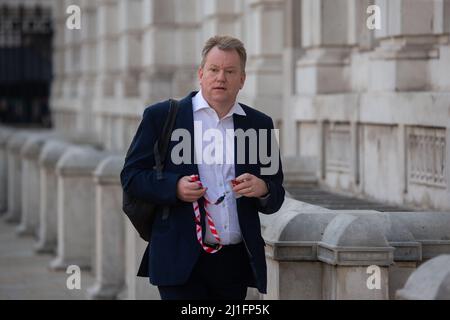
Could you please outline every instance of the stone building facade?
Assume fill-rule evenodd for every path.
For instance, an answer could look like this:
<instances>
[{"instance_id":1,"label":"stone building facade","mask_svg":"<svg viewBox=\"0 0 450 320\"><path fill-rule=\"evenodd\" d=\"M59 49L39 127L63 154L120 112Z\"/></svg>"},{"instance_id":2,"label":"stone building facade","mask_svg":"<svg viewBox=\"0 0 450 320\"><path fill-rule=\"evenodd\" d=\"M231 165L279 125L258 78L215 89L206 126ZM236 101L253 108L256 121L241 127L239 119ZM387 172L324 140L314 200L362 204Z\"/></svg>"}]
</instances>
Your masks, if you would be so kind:
<instances>
[{"instance_id":1,"label":"stone building facade","mask_svg":"<svg viewBox=\"0 0 450 320\"><path fill-rule=\"evenodd\" d=\"M227 0L122 0L76 1L55 1L54 74L51 105L57 130L88 133L100 141L107 150L124 151L130 142L145 106L168 97L182 97L189 91L198 87L196 75L202 45L207 38L215 34L230 34L243 39L248 51L247 81L239 100L272 115L280 131L281 149L287 168L295 179L313 179L330 189L392 203L441 210L450 209L448 174L449 159L448 146L450 90L450 2L445 0L424 1L420 0L381 1L359 0ZM69 15L65 9L73 3L81 8L81 30L70 30L65 26ZM374 21L380 24L378 30L367 27Z\"/></svg>"},{"instance_id":2,"label":"stone building facade","mask_svg":"<svg viewBox=\"0 0 450 320\"><path fill-rule=\"evenodd\" d=\"M0 206L6 210L7 221L20 222L20 234L33 234L37 239L37 252L54 252L53 270L63 269L72 264L91 269L98 282L87 294L92 298L157 298L156 290L144 279L136 279L135 272L145 245L121 212L121 190L118 177L125 153L146 106L169 97L180 98L198 87L196 74L204 41L214 34L231 34L243 40L248 51L247 80L238 100L270 114L279 130L286 185L313 183L332 191L414 208L416 212L379 212L372 210L330 210L288 198L278 214L261 217L268 264L269 287L267 297L250 292L248 297L280 299L386 299L418 297L416 279L430 279L439 273L426 270L445 269L430 284L427 298L448 297L448 256L438 256L450 252L450 189L449 184L450 140L450 0L73 0L39 1L52 7L54 15L53 81L51 95L51 106L55 128L42 133L0 127L0 181L3 185ZM373 291L365 284L369 266L377 266L382 289ZM66 26L74 11L66 11L73 4L81 9L81 29L71 29ZM39 218L31 208L39 205ZM411 276L420 267L419 275Z\"/></svg>"}]
</instances>

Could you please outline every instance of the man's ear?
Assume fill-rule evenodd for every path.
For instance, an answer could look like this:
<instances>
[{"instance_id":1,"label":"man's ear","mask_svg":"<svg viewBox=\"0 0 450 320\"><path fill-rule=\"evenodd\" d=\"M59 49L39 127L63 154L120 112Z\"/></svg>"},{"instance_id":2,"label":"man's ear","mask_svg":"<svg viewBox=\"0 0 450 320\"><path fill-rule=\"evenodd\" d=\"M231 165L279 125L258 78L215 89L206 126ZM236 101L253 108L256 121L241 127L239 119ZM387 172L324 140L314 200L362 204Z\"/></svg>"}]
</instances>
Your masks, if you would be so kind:
<instances>
[{"instance_id":1,"label":"man's ear","mask_svg":"<svg viewBox=\"0 0 450 320\"><path fill-rule=\"evenodd\" d=\"M241 75L241 82L240 89L242 89L244 85L246 78L246 74L244 71Z\"/></svg>"},{"instance_id":2,"label":"man's ear","mask_svg":"<svg viewBox=\"0 0 450 320\"><path fill-rule=\"evenodd\" d=\"M199 82L200 84L203 76L203 68L201 67L199 67L197 73L198 78Z\"/></svg>"}]
</instances>

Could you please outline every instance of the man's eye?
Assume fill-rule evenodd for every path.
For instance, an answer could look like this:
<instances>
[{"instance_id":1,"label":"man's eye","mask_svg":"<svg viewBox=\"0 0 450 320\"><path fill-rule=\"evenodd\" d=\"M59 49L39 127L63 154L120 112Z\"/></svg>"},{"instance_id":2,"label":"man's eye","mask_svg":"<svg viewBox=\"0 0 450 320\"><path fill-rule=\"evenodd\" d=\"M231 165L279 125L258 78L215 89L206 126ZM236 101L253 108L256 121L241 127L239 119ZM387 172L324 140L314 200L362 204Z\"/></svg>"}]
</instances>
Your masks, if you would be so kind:
<instances>
[{"instance_id":1,"label":"man's eye","mask_svg":"<svg viewBox=\"0 0 450 320\"><path fill-rule=\"evenodd\" d=\"M228 70L227 72L228 74L232 74L235 72L232 70Z\"/></svg>"},{"instance_id":2,"label":"man's eye","mask_svg":"<svg viewBox=\"0 0 450 320\"><path fill-rule=\"evenodd\" d=\"M219 70L215 68L211 68L210 71L215 72L217 72Z\"/></svg>"}]
</instances>

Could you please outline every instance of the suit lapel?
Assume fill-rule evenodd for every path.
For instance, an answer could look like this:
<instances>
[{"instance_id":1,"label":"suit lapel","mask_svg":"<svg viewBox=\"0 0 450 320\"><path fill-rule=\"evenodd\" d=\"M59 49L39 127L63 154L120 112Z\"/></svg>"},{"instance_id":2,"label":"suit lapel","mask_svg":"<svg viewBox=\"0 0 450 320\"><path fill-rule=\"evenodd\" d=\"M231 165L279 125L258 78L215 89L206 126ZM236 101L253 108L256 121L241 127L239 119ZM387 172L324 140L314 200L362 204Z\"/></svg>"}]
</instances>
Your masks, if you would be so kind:
<instances>
[{"instance_id":1,"label":"suit lapel","mask_svg":"<svg viewBox=\"0 0 450 320\"><path fill-rule=\"evenodd\" d=\"M235 113L233 116L234 130L242 129L245 132L249 127L247 116L240 115ZM237 160L237 154L238 150L237 145L237 138L235 134L234 141L234 160L235 176L237 177L242 174L246 172L247 170L245 163L243 164L239 164ZM245 159L248 159L248 152L247 143L245 146Z\"/></svg>"},{"instance_id":2,"label":"suit lapel","mask_svg":"<svg viewBox=\"0 0 450 320\"><path fill-rule=\"evenodd\" d=\"M186 175L198 174L199 173L197 164L194 161L194 156L195 152L194 145L194 128L193 117L192 98L197 92L192 92L186 97L179 101L179 113L177 117L176 124L176 128L183 128L189 131L191 142L190 163L183 165L183 173Z\"/></svg>"}]
</instances>

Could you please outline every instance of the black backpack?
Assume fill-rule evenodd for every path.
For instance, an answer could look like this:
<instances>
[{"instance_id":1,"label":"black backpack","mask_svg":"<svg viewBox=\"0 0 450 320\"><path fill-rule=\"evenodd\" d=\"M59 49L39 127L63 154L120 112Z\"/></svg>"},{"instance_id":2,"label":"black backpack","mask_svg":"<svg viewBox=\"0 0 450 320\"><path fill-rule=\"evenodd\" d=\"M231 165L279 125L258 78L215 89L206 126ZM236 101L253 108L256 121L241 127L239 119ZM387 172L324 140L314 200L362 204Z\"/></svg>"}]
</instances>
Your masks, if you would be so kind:
<instances>
[{"instance_id":1,"label":"black backpack","mask_svg":"<svg viewBox=\"0 0 450 320\"><path fill-rule=\"evenodd\" d=\"M128 217L135 228L138 232L141 238L150 243L153 222L155 219L157 205L151 202L145 201L138 199L123 191L123 198L122 209ZM163 172L168 146L178 110L178 101L172 99L168 100L170 105L168 115L163 127L160 139L157 139L154 145L154 153L155 161L156 179L160 180L164 179ZM164 216L167 216L169 212L169 207L165 206L163 210Z\"/></svg>"}]
</instances>

